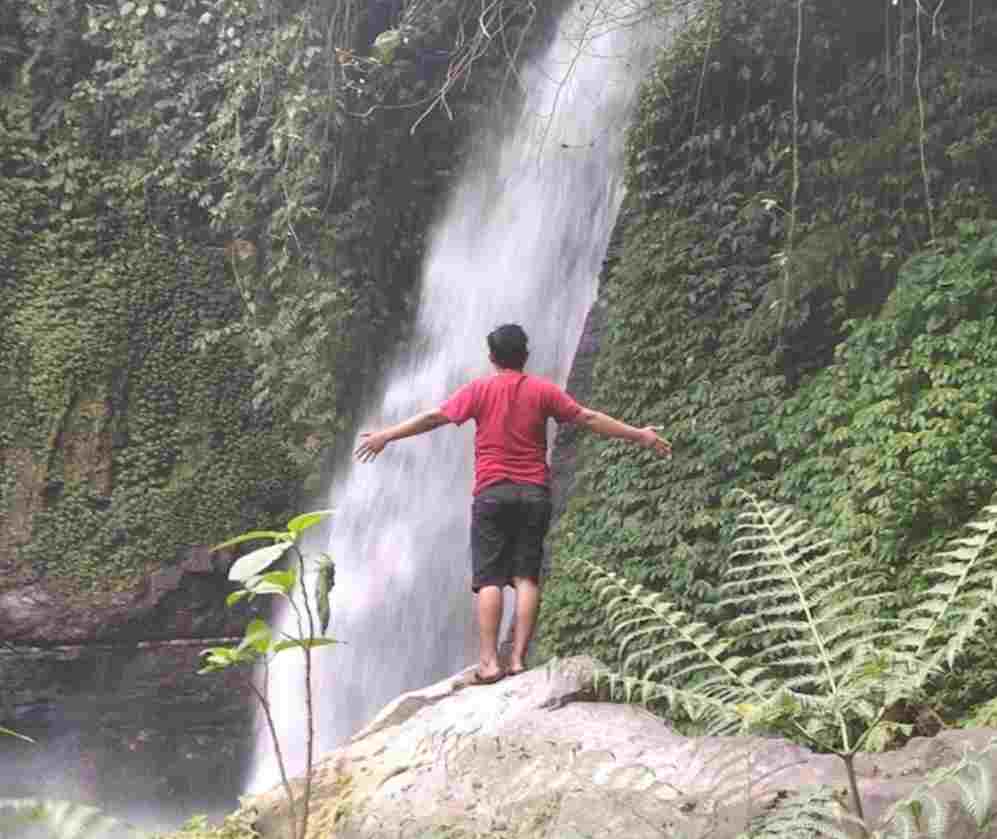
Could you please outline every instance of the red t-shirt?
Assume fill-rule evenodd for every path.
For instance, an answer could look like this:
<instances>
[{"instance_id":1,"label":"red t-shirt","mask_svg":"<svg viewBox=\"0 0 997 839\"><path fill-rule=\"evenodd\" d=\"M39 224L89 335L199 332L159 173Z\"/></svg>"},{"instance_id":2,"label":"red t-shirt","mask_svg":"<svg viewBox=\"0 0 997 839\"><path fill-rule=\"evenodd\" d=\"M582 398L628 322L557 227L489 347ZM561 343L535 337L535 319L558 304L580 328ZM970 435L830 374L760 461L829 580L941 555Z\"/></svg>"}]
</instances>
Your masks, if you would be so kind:
<instances>
[{"instance_id":1,"label":"red t-shirt","mask_svg":"<svg viewBox=\"0 0 997 839\"><path fill-rule=\"evenodd\" d=\"M582 407L556 385L548 380L514 371L504 371L491 376L477 379L462 387L440 407L439 411L457 426L472 418L476 421L475 446L475 495L488 486L503 480L547 486L550 482L550 473L546 457L546 421L550 416L560 423L575 421Z\"/></svg>"}]
</instances>

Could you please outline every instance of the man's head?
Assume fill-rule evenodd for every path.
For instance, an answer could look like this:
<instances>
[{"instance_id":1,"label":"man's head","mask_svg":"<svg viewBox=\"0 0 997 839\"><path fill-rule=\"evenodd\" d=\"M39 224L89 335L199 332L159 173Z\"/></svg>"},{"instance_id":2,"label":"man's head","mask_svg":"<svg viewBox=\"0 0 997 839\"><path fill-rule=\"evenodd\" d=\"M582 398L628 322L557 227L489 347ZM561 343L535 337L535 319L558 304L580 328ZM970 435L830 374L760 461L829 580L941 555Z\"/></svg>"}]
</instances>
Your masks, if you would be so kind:
<instances>
[{"instance_id":1,"label":"man's head","mask_svg":"<svg viewBox=\"0 0 997 839\"><path fill-rule=\"evenodd\" d=\"M491 361L500 368L516 370L522 370L528 357L528 338L522 327L517 324L503 324L488 334L487 339Z\"/></svg>"}]
</instances>

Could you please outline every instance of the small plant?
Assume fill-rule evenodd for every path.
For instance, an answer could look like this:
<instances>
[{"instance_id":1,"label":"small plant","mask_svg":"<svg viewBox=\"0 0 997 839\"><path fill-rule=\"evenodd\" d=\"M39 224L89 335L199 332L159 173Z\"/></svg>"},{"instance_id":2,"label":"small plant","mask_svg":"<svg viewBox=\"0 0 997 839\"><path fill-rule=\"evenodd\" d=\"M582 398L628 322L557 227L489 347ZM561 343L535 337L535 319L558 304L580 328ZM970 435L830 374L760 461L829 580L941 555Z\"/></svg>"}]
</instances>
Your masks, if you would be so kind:
<instances>
[{"instance_id":1,"label":"small plant","mask_svg":"<svg viewBox=\"0 0 997 839\"><path fill-rule=\"evenodd\" d=\"M49 839L142 839L144 835L133 827L107 815L97 808L86 804L64 800L29 798L21 799L0 799L0 839L28 839L32 837L45 837Z\"/></svg>"},{"instance_id":2,"label":"small plant","mask_svg":"<svg viewBox=\"0 0 997 839\"><path fill-rule=\"evenodd\" d=\"M25 735L23 735L13 730L0 726L0 735L13 737L33 744L35 741Z\"/></svg>"},{"instance_id":3,"label":"small plant","mask_svg":"<svg viewBox=\"0 0 997 839\"><path fill-rule=\"evenodd\" d=\"M324 552L307 559L315 568L314 603L305 583L306 558L299 545L304 532L330 515L331 509L299 515L289 521L285 531L249 531L215 546L213 552L255 540L268 540L274 543L255 550L237 560L229 570L229 579L242 586L227 597L226 603L230 607L245 599L250 601L260 596L276 596L284 599L296 618L297 635L275 632L266 621L259 619L251 621L241 642L236 646L214 647L203 650L204 666L199 673L212 673L240 666L263 664L263 685L258 685L250 674L247 681L264 714L288 802L292 839L303 839L307 834L311 793L314 747L314 721L312 687L312 649L337 643L334 639L323 637L330 619L329 597L334 583L334 563ZM288 777L268 697L269 664L273 657L291 649L301 650L304 658L306 745L305 787L300 799L301 813L299 819L296 799ZM292 557L287 570L267 570L286 556ZM293 595L300 589L300 600Z\"/></svg>"},{"instance_id":4,"label":"small plant","mask_svg":"<svg viewBox=\"0 0 997 839\"><path fill-rule=\"evenodd\" d=\"M882 616L890 593L876 590L864 565L836 547L788 509L742 493L747 509L742 513L719 610L733 616L723 633L677 608L665 595L649 591L588 561L579 562L584 578L607 609L620 647L623 675L610 674L610 682L623 687L628 699L658 700L683 711L714 734L751 731L778 732L843 760L848 776L852 815L868 834L854 767L855 756L881 734L890 709L900 702L919 700L930 678L949 668L997 603L997 568L993 537L997 527L997 506L985 506L980 519L969 524L970 535L959 539L937 557L932 586L895 619Z\"/></svg>"},{"instance_id":5,"label":"small plant","mask_svg":"<svg viewBox=\"0 0 997 839\"><path fill-rule=\"evenodd\" d=\"M194 816L177 831L167 835L154 837L157 839L260 839L260 835L253 823L257 813L253 810L248 809L238 811L226 817L221 824L214 826L210 825L207 817L203 815Z\"/></svg>"}]
</instances>

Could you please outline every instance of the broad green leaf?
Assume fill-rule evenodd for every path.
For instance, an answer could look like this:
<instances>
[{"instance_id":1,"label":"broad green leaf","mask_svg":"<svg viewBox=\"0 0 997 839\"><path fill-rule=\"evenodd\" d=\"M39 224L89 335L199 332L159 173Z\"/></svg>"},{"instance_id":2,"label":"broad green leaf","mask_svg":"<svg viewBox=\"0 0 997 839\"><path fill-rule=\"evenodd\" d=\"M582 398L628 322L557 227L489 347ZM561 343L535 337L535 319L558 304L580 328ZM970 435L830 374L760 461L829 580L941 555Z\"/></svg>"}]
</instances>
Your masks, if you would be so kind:
<instances>
[{"instance_id":1,"label":"broad green leaf","mask_svg":"<svg viewBox=\"0 0 997 839\"><path fill-rule=\"evenodd\" d=\"M247 589L243 589L230 593L226 599L226 606L230 608L251 594Z\"/></svg>"},{"instance_id":2,"label":"broad green leaf","mask_svg":"<svg viewBox=\"0 0 997 839\"><path fill-rule=\"evenodd\" d=\"M266 573L258 578L262 583L277 587L280 591L286 595L290 595L296 585L297 579L297 574L296 569L292 568L284 571L274 571ZM258 591L254 585L253 589L254 593L264 593Z\"/></svg>"},{"instance_id":3,"label":"broad green leaf","mask_svg":"<svg viewBox=\"0 0 997 839\"><path fill-rule=\"evenodd\" d=\"M200 654L202 657L206 657L210 659L215 659L221 661L230 660L234 655L236 651L235 648L225 647L214 647L203 650Z\"/></svg>"},{"instance_id":4,"label":"broad green leaf","mask_svg":"<svg viewBox=\"0 0 997 839\"><path fill-rule=\"evenodd\" d=\"M335 582L335 566L331 559L326 556L324 561L320 564L316 577L315 588L315 596L320 626L323 633L327 630L331 618L330 599L330 594Z\"/></svg>"},{"instance_id":5,"label":"broad green leaf","mask_svg":"<svg viewBox=\"0 0 997 839\"><path fill-rule=\"evenodd\" d=\"M33 739L10 729L0 726L0 735L10 736L30 743L36 743Z\"/></svg>"},{"instance_id":6,"label":"broad green leaf","mask_svg":"<svg viewBox=\"0 0 997 839\"><path fill-rule=\"evenodd\" d=\"M372 51L377 60L384 64L391 64L398 48L404 41L404 37L401 31L397 29L389 29L378 34L373 43L373 47Z\"/></svg>"},{"instance_id":7,"label":"broad green leaf","mask_svg":"<svg viewBox=\"0 0 997 839\"><path fill-rule=\"evenodd\" d=\"M289 595L283 586L267 582L260 577L256 577L245 584L250 593L251 597L274 595L279 596L288 597Z\"/></svg>"},{"instance_id":8,"label":"broad green leaf","mask_svg":"<svg viewBox=\"0 0 997 839\"><path fill-rule=\"evenodd\" d=\"M214 647L202 651L201 655L205 660L205 666L197 672L203 674L220 671L239 664L250 663L254 660L256 654L254 649L243 650L233 647Z\"/></svg>"},{"instance_id":9,"label":"broad green leaf","mask_svg":"<svg viewBox=\"0 0 997 839\"><path fill-rule=\"evenodd\" d=\"M334 509L327 509L307 513L299 515L291 519L287 525L288 531L296 536L305 530L313 526L334 513Z\"/></svg>"},{"instance_id":10,"label":"broad green leaf","mask_svg":"<svg viewBox=\"0 0 997 839\"><path fill-rule=\"evenodd\" d=\"M274 644L271 651L275 654L291 648L312 649L320 647L335 645L341 643L335 639L319 637L321 638L303 639L288 639Z\"/></svg>"},{"instance_id":11,"label":"broad green leaf","mask_svg":"<svg viewBox=\"0 0 997 839\"><path fill-rule=\"evenodd\" d=\"M269 649L272 638L272 632L270 627L266 622L261 619L255 619L248 625L245 636L237 649L239 652L249 648L255 649L258 653L266 653Z\"/></svg>"},{"instance_id":12,"label":"broad green leaf","mask_svg":"<svg viewBox=\"0 0 997 839\"><path fill-rule=\"evenodd\" d=\"M213 552L249 541L261 539L270 539L280 541L290 541L291 535L285 532L269 531L259 530L261 531L250 531L218 544L210 549Z\"/></svg>"},{"instance_id":13,"label":"broad green leaf","mask_svg":"<svg viewBox=\"0 0 997 839\"><path fill-rule=\"evenodd\" d=\"M228 578L233 581L243 582L257 575L282 557L289 547L290 543L281 543L258 549L242 557L233 564L229 571Z\"/></svg>"}]
</instances>

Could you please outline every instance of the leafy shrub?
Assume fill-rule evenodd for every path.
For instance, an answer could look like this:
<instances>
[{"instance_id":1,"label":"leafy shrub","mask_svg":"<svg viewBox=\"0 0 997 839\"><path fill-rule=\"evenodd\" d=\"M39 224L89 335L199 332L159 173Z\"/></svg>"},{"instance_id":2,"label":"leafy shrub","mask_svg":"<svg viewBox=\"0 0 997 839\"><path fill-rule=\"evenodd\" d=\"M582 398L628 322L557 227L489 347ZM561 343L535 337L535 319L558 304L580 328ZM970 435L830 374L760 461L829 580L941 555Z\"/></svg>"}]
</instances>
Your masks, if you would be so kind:
<instances>
[{"instance_id":1,"label":"leafy shrub","mask_svg":"<svg viewBox=\"0 0 997 839\"><path fill-rule=\"evenodd\" d=\"M786 466L776 482L782 497L796 499L823 525L866 557L873 568L897 573L905 585L924 586L924 560L948 533L990 497L997 486L997 459L993 455L997 431L997 292L994 285L994 267L997 262L997 235L988 235L952 255L926 254L915 258L901 271L897 286L879 318L850 323L850 335L836 350L834 363L804 384L782 407L772 425L779 459Z\"/></svg>"},{"instance_id":2,"label":"leafy shrub","mask_svg":"<svg viewBox=\"0 0 997 839\"><path fill-rule=\"evenodd\" d=\"M974 236L959 238L959 226L994 217L992 117L997 111L997 70L991 56L970 47L997 34L997 17L989 12L970 25L963 5L944 8L946 38L924 35L922 78L927 104L926 152L936 210L937 241L930 242L919 161L920 127L912 91L911 3L894 4L878 17L862 2L806 3L799 145L801 169L797 232L787 284L777 260L786 250L793 139L790 84L796 25L782 0L734 0L703 8L712 11L678 34L647 81L630 137L627 175L631 196L622 248L607 272L601 294L608 313L590 402L617 416L664 425L676 453L668 465L653 465L598 440L581 443L576 496L553 534L554 574L547 584L538 647L545 656L599 649L602 644L590 597L570 574L559 571L557 557L588 556L677 601L704 618L715 608L729 529L722 502L732 486L764 486L767 493L823 515L829 508L831 481L847 482L850 466L835 459L831 440L815 441L805 419L794 420L782 403L799 392L793 411L838 410L830 395L820 407L807 401L819 371L835 362L835 349L868 318L893 319L898 274L915 253L949 253L957 263ZM877 457L884 509L899 510L913 494L925 491L904 523L881 522L904 536L899 555L871 510L856 536L883 542L868 562L885 562L883 574L906 573L901 590L919 576L910 559L929 551L989 496L991 456L985 437L969 438L987 428L985 382L970 383L969 348L979 335L989 337L985 314L948 336L931 332L935 352L943 340L964 341L948 368L982 409L958 443L957 408L947 405L947 442L917 456L936 465L959 459L950 477L938 482L921 463L923 475L912 484L902 460ZM813 492L802 473L808 470L826 485Z\"/></svg>"}]
</instances>

